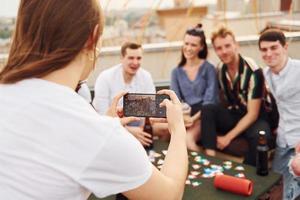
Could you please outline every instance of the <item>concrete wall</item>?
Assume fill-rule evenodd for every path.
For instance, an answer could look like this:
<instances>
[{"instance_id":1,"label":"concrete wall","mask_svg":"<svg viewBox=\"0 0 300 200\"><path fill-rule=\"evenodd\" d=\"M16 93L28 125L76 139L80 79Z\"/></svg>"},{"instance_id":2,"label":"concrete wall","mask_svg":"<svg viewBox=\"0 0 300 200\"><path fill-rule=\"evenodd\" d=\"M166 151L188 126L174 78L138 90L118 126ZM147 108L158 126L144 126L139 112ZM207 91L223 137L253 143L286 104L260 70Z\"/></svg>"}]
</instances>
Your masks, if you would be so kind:
<instances>
[{"instance_id":1,"label":"concrete wall","mask_svg":"<svg viewBox=\"0 0 300 200\"><path fill-rule=\"evenodd\" d=\"M153 78L156 83L162 82L169 81L170 77L171 70L175 67L178 62L180 58L181 52L181 42L173 42L171 43L164 43L144 45L144 50L142 66L151 73ZM103 48L102 51L99 62L98 61L95 71L91 75L88 83L92 89L96 78L101 71L114 65L120 63L120 47L111 47L109 48ZM238 37L237 39L240 45L240 50L242 54L251 57L257 61L261 66L264 66L260 56L260 53L258 49L257 43L258 35L252 35L254 36ZM289 55L293 58L300 59L299 48L300 50L300 32L295 33L287 33L286 35L289 41ZM218 64L218 59L214 52L209 42L209 55L208 60L214 64Z\"/></svg>"}]
</instances>

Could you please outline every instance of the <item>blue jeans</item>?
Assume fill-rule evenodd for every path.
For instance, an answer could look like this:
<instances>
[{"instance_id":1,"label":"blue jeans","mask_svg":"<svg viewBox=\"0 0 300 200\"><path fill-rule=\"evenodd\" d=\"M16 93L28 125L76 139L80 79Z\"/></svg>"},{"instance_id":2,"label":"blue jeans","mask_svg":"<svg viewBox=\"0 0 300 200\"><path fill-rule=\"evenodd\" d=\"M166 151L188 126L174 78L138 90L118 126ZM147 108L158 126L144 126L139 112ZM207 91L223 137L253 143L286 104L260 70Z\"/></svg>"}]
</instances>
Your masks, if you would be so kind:
<instances>
[{"instance_id":1,"label":"blue jeans","mask_svg":"<svg viewBox=\"0 0 300 200\"><path fill-rule=\"evenodd\" d=\"M275 150L275 154L272 166L273 171L280 173L283 177L283 191L284 189L283 195L283 199L286 200L292 200L296 198L300 193L300 182L296 179L293 176L289 171L289 167L288 164L291 158L295 153L293 148L286 147L286 148L279 147L277 146Z\"/></svg>"}]
</instances>

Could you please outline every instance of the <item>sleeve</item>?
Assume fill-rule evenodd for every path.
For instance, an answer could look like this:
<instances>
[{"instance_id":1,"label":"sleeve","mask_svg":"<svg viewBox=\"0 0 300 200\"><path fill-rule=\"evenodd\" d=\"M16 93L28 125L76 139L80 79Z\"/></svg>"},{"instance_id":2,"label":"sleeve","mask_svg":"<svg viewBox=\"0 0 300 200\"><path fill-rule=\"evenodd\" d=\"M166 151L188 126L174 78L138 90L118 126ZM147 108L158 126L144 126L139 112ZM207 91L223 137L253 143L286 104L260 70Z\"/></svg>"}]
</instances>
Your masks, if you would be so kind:
<instances>
[{"instance_id":1,"label":"sleeve","mask_svg":"<svg viewBox=\"0 0 300 200\"><path fill-rule=\"evenodd\" d=\"M108 110L110 102L109 97L110 99L110 90L108 81L107 81L104 73L103 73L101 74L100 74L96 81L94 90L95 94L93 101L93 105L96 111L100 114L106 114L104 113Z\"/></svg>"},{"instance_id":2,"label":"sleeve","mask_svg":"<svg viewBox=\"0 0 300 200\"><path fill-rule=\"evenodd\" d=\"M179 85L178 84L179 82L177 74L177 68L173 69L173 70L171 74L171 78L170 89L174 91L179 99L182 100L179 89Z\"/></svg>"},{"instance_id":3,"label":"sleeve","mask_svg":"<svg viewBox=\"0 0 300 200\"><path fill-rule=\"evenodd\" d=\"M264 85L264 78L263 73L261 69L256 69L252 74L249 81L248 96L248 100L253 99L258 99L263 97Z\"/></svg>"},{"instance_id":4,"label":"sleeve","mask_svg":"<svg viewBox=\"0 0 300 200\"><path fill-rule=\"evenodd\" d=\"M219 101L218 88L218 82L216 70L213 65L209 65L209 66L207 69L206 77L207 83L207 87L205 90L204 96L203 99L203 105L210 104L214 104L218 102Z\"/></svg>"},{"instance_id":5,"label":"sleeve","mask_svg":"<svg viewBox=\"0 0 300 200\"><path fill-rule=\"evenodd\" d=\"M121 125L117 127L113 127L110 131L110 137L106 140L104 145L95 156L92 160L85 168L80 175L79 182L82 185L97 196L101 198L110 195L119 193L133 189L138 187L145 183L149 179L152 174L152 166L142 145L129 133Z\"/></svg>"}]
</instances>

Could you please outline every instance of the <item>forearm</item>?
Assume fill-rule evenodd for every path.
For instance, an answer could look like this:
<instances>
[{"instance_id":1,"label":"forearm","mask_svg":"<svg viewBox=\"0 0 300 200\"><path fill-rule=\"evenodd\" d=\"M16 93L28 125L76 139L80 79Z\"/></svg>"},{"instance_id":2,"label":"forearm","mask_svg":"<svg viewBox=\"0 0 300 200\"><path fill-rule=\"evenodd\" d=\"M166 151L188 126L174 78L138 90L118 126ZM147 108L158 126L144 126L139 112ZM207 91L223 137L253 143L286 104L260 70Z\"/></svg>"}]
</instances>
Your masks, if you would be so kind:
<instances>
[{"instance_id":1,"label":"forearm","mask_svg":"<svg viewBox=\"0 0 300 200\"><path fill-rule=\"evenodd\" d=\"M192 118L193 122L194 122L199 119L200 119L201 115L201 111L198 111L197 113L192 116Z\"/></svg>"},{"instance_id":2,"label":"forearm","mask_svg":"<svg viewBox=\"0 0 300 200\"><path fill-rule=\"evenodd\" d=\"M227 137L231 140L232 140L242 133L248 128L256 121L257 117L254 116L249 114L246 114L245 116L241 118L241 119L236 125L236 126L227 133L226 136Z\"/></svg>"},{"instance_id":3,"label":"forearm","mask_svg":"<svg viewBox=\"0 0 300 200\"><path fill-rule=\"evenodd\" d=\"M172 183L176 185L177 191L173 191L180 195L184 194L183 193L185 181L187 176L188 164L188 159L186 141L186 131L182 121L172 130L170 130L171 134L171 139L166 157L162 168L161 171L164 175L171 179Z\"/></svg>"}]
</instances>

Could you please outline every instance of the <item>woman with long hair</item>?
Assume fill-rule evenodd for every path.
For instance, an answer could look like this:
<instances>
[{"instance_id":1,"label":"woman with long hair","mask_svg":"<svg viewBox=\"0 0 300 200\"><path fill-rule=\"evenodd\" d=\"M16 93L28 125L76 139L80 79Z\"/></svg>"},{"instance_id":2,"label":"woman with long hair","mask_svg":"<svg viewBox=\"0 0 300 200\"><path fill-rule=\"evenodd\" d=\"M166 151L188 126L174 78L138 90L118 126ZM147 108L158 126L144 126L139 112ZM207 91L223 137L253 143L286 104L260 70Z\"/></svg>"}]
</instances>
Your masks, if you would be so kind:
<instances>
[{"instance_id":1,"label":"woman with long hair","mask_svg":"<svg viewBox=\"0 0 300 200\"><path fill-rule=\"evenodd\" d=\"M116 114L118 101L123 95L118 95L114 100L108 114L115 117L101 116L82 98L75 91L77 85L88 77L89 73L93 70L98 53L99 43L103 28L103 17L98 0L53 0L49 1L39 0L21 0L16 23L16 27L7 63L0 74L0 137L0 195L2 199L52 199L71 200L87 199L90 193L94 193L98 198L118 193L122 193L130 199L180 199L183 194L185 181L187 174L187 152L184 140L186 135L179 101L173 92L167 90L159 92L169 95L171 100L166 100L161 104L167 108L167 118L169 129L172 134L169 147L162 170L158 171L150 162L142 146L123 126L136 118L118 118Z\"/></svg>"},{"instance_id":2,"label":"woman with long hair","mask_svg":"<svg viewBox=\"0 0 300 200\"><path fill-rule=\"evenodd\" d=\"M187 30L184 36L181 57L181 59L177 67L172 71L171 80L171 89L175 91L180 100L184 102L185 108L191 108L187 117L185 117L185 122L187 129L187 144L189 149L197 151L200 149L195 141L199 140L200 129L201 107L206 104L215 104L218 100L218 89L216 73L214 66L207 61L208 50L205 35L201 24L197 24L196 26Z\"/></svg>"}]
</instances>

